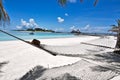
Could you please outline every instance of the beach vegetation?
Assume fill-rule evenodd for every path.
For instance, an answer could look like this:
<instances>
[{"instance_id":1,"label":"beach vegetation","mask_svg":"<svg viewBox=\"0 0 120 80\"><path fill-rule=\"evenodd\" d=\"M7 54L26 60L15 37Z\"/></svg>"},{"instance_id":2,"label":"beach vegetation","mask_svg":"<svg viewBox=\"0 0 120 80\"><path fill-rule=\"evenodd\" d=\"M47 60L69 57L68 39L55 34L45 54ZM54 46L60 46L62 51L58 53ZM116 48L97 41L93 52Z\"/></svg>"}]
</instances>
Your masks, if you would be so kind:
<instances>
[{"instance_id":1,"label":"beach vegetation","mask_svg":"<svg viewBox=\"0 0 120 80\"><path fill-rule=\"evenodd\" d=\"M49 32L54 32L56 31L46 29L40 28L35 28L34 31L38 31Z\"/></svg>"},{"instance_id":2,"label":"beach vegetation","mask_svg":"<svg viewBox=\"0 0 120 80\"><path fill-rule=\"evenodd\" d=\"M71 32L71 33L76 34L80 34L81 33L79 29L73 29Z\"/></svg>"},{"instance_id":3,"label":"beach vegetation","mask_svg":"<svg viewBox=\"0 0 120 80\"><path fill-rule=\"evenodd\" d=\"M31 28L26 29L24 30L25 29L15 30L12 31L31 31L36 32L34 31L41 32L54 32L56 31L52 30L41 28L33 28L35 29Z\"/></svg>"}]
</instances>

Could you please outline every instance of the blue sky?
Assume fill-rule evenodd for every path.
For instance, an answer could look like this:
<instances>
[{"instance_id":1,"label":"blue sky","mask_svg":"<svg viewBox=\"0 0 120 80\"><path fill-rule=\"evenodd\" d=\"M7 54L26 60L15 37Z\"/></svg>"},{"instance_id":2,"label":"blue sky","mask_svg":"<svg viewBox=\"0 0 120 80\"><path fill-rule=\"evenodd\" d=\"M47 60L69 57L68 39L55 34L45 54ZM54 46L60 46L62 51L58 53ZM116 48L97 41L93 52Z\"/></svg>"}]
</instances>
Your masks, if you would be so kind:
<instances>
[{"instance_id":1,"label":"blue sky","mask_svg":"<svg viewBox=\"0 0 120 80\"><path fill-rule=\"evenodd\" d=\"M10 29L20 28L26 26L27 28L32 27L41 27L47 29L52 29L58 31L69 31L72 29L80 29L81 31L92 32L108 32L106 31L112 27L109 25L116 24L117 26L116 20L119 19L120 19L120 0L99 0L99 1L95 8L93 5L94 0L85 0L81 3L80 4L79 0L69 0L68 4L64 7L62 7L58 4L57 0L4 0L3 3L5 8L9 15L11 19Z\"/></svg>"}]
</instances>

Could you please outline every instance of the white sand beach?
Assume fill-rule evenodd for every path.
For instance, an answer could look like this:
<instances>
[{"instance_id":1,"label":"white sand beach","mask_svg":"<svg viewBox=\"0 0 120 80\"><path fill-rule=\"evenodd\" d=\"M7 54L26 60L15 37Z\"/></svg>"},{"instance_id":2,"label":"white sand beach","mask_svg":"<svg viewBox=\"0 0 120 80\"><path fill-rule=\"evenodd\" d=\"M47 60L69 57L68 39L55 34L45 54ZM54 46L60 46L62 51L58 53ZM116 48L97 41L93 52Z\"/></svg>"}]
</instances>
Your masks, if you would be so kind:
<instances>
[{"instance_id":1,"label":"white sand beach","mask_svg":"<svg viewBox=\"0 0 120 80\"><path fill-rule=\"evenodd\" d=\"M111 36L104 37L86 36L81 36L83 37L66 38L46 39L42 39L40 40L42 44L49 45L44 47L47 49L56 52L61 55L55 56L54 56L45 51L44 51L26 43L19 41L1 41L0 44L0 63L5 62L7 62L2 66L0 66L0 80L13 80L21 78L24 75L30 70L36 66L38 65L48 68L42 76L37 79L37 80L41 80L45 78L52 78L56 77L65 73L69 73L72 75L82 79L83 80L109 80L107 79L115 80L120 80L119 74L120 72L120 61L119 56L117 57L112 53L110 53L114 50L105 48L81 44L81 42L85 42L90 43L102 45L112 47L116 46L115 45L116 40L115 37ZM92 66L94 69L94 73L91 68ZM105 68L105 70L102 69ZM63 55L66 54L68 55ZM55 74L50 74L53 73ZM97 76L99 77L94 77Z\"/></svg>"}]
</instances>

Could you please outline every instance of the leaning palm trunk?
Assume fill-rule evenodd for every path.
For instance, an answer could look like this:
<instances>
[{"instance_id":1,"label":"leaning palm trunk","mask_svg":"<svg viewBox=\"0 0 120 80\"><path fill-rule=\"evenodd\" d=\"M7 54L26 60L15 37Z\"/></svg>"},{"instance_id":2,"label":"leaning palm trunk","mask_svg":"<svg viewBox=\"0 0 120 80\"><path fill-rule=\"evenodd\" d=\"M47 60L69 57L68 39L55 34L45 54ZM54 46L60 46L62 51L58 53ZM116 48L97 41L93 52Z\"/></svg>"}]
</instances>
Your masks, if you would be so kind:
<instances>
[{"instance_id":1,"label":"leaning palm trunk","mask_svg":"<svg viewBox=\"0 0 120 80\"><path fill-rule=\"evenodd\" d=\"M119 29L119 33L117 35L117 39L116 46L114 47L119 48L120 48L120 27Z\"/></svg>"},{"instance_id":2,"label":"leaning palm trunk","mask_svg":"<svg viewBox=\"0 0 120 80\"><path fill-rule=\"evenodd\" d=\"M120 33L118 33L117 38L117 40L115 48L120 48ZM120 50L115 50L114 53L116 53L120 54Z\"/></svg>"},{"instance_id":3,"label":"leaning palm trunk","mask_svg":"<svg viewBox=\"0 0 120 80\"><path fill-rule=\"evenodd\" d=\"M117 40L115 48L120 48L120 20L117 21L118 25L118 29L117 36ZM116 53L120 54L120 50L115 50L114 53Z\"/></svg>"},{"instance_id":4,"label":"leaning palm trunk","mask_svg":"<svg viewBox=\"0 0 120 80\"><path fill-rule=\"evenodd\" d=\"M119 32L117 36L117 40L115 48L120 48L120 30L119 28ZM115 50L114 53L116 53L120 54L120 50Z\"/></svg>"}]
</instances>

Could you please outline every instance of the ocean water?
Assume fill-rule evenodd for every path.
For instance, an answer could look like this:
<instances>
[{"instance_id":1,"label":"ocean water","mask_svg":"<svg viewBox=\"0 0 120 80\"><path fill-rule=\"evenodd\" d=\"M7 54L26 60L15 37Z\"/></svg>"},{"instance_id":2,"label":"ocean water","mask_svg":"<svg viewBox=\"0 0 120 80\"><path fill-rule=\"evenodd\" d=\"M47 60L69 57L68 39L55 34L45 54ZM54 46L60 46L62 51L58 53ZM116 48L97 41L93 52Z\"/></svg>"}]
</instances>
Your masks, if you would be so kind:
<instances>
[{"instance_id":1,"label":"ocean water","mask_svg":"<svg viewBox=\"0 0 120 80\"><path fill-rule=\"evenodd\" d=\"M42 39L55 38L63 38L70 37L74 37L74 35L69 33L57 33L43 32L34 32L34 35L30 35L29 33L31 32L27 32L15 31L7 31L7 32L20 38L25 40L38 39ZM4 33L0 32L0 41L5 41L18 40Z\"/></svg>"}]
</instances>

